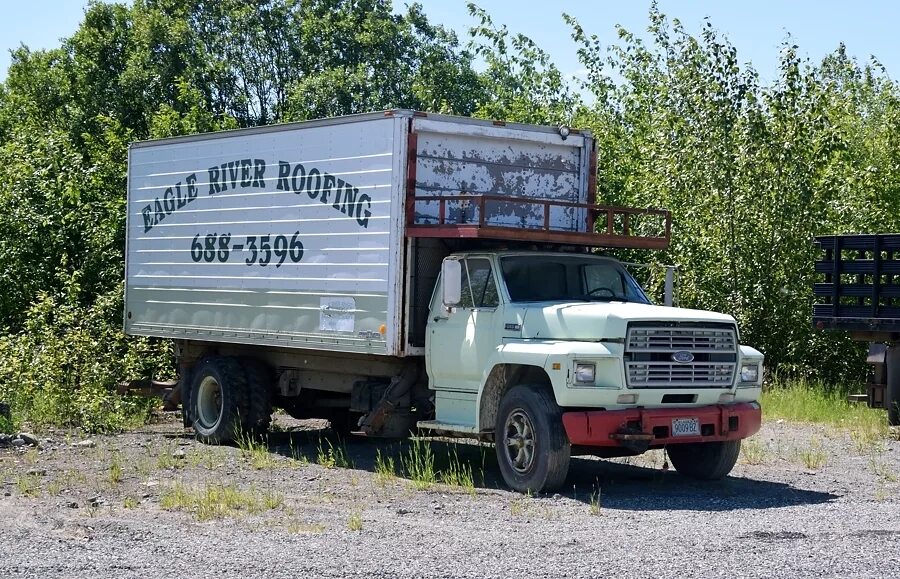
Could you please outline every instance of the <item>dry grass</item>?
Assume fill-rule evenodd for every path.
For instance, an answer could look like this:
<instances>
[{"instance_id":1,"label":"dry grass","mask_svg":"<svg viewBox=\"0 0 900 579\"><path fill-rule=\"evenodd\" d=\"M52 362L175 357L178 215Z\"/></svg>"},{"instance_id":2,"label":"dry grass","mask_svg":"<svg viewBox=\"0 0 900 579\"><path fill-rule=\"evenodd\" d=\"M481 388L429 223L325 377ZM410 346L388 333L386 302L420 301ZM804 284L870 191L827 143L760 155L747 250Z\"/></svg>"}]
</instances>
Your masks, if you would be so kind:
<instances>
[{"instance_id":1,"label":"dry grass","mask_svg":"<svg viewBox=\"0 0 900 579\"><path fill-rule=\"evenodd\" d=\"M179 482L162 493L160 497L160 506L165 509L191 512L200 521L237 517L247 514L257 514L280 508L284 503L284 496L274 491L261 491L255 487L245 490L232 485L208 483L203 488L191 488Z\"/></svg>"}]
</instances>

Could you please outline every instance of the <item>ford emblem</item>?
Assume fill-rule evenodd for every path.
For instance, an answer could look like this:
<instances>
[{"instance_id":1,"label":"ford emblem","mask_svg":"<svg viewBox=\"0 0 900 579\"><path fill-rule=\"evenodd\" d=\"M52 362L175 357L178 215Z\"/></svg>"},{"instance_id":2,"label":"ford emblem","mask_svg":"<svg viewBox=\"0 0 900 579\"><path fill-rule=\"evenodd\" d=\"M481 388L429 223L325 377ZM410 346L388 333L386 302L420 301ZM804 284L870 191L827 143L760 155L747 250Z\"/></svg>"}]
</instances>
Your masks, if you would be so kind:
<instances>
[{"instance_id":1,"label":"ford emblem","mask_svg":"<svg viewBox=\"0 0 900 579\"><path fill-rule=\"evenodd\" d=\"M685 364L690 363L694 361L694 356L691 352L687 351L679 351L671 354L671 359L676 362L681 364Z\"/></svg>"}]
</instances>

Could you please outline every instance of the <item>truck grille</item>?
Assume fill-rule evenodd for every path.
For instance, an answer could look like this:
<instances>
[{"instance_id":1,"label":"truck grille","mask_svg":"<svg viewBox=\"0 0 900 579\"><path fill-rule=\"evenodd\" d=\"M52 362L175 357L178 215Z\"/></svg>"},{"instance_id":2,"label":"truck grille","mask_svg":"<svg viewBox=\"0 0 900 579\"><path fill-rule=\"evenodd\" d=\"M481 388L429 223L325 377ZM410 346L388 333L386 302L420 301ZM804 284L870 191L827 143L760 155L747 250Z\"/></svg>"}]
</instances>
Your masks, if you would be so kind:
<instances>
[{"instance_id":1,"label":"truck grille","mask_svg":"<svg viewBox=\"0 0 900 579\"><path fill-rule=\"evenodd\" d=\"M629 325L626 340L626 380L629 388L666 388L670 387L713 388L727 388L733 383L737 357L737 344L735 327L727 324L675 323L662 324L657 323L634 323ZM673 358L675 353L690 353L688 362L678 362Z\"/></svg>"}]
</instances>

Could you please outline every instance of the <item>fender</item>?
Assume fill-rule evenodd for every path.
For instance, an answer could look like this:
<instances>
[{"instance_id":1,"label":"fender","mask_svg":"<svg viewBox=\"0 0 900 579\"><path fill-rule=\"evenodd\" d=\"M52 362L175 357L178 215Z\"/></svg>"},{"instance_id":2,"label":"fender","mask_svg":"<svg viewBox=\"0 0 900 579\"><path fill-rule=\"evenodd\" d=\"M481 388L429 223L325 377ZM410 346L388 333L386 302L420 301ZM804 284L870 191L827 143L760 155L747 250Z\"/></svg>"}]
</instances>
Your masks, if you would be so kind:
<instances>
[{"instance_id":1,"label":"fender","mask_svg":"<svg viewBox=\"0 0 900 579\"><path fill-rule=\"evenodd\" d=\"M598 342L528 340L504 341L489 358L482 376L475 407L475 422L481 431L493 429L493 424L482 424L482 407L486 404L496 405L500 402L494 387L488 383L496 366L503 364L510 364L540 368L549 376L555 399L561 406L566 404L569 375L569 367L573 359L579 356L593 358L621 358L621 354ZM555 363L559 364L557 368L553 368Z\"/></svg>"}]
</instances>

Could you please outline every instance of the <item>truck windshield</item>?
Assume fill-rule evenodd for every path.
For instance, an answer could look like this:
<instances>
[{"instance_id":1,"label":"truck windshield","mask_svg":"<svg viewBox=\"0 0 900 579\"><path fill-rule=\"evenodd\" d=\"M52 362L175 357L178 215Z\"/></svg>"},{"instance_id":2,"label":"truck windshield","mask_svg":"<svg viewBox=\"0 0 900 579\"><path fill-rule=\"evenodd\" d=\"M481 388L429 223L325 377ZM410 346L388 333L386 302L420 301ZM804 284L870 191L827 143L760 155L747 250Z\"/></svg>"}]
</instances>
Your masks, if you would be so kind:
<instances>
[{"instance_id":1,"label":"truck windshield","mask_svg":"<svg viewBox=\"0 0 900 579\"><path fill-rule=\"evenodd\" d=\"M540 256L536 255L502 257L500 261L502 274L512 302L576 300L585 301L624 301L650 304L649 300L637 283L621 265L611 260L577 256L554 255Z\"/></svg>"}]
</instances>

